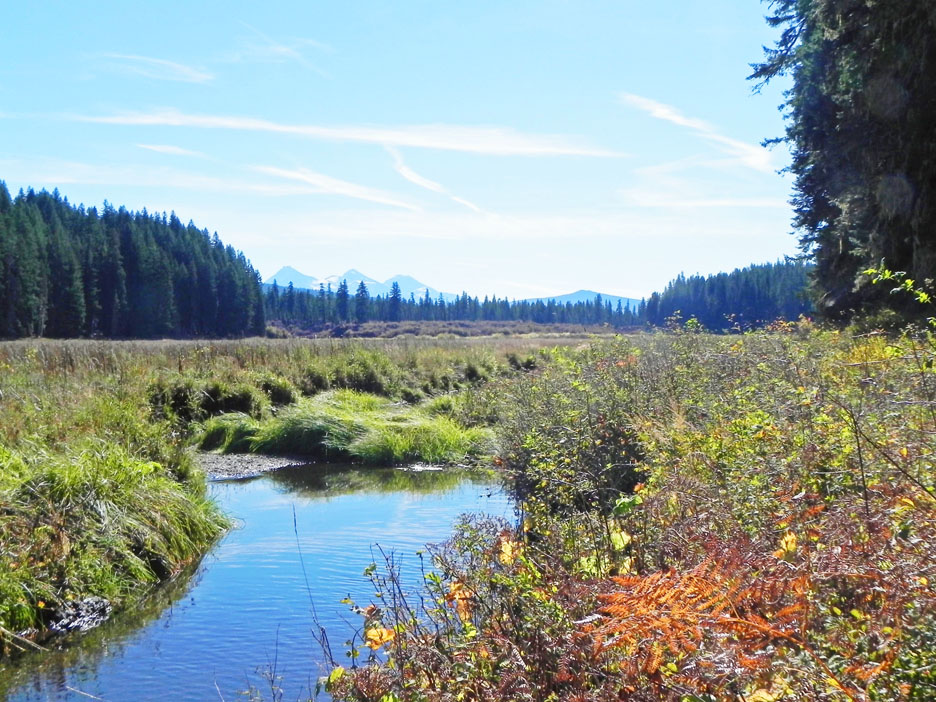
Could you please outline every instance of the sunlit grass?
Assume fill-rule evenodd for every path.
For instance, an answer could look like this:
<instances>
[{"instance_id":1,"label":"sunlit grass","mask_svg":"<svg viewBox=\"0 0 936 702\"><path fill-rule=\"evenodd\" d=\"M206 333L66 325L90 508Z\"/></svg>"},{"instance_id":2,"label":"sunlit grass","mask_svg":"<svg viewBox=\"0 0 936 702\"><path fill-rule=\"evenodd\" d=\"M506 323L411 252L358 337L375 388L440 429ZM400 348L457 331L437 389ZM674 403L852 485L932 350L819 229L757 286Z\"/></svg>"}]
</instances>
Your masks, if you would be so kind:
<instances>
[{"instance_id":1,"label":"sunlit grass","mask_svg":"<svg viewBox=\"0 0 936 702\"><path fill-rule=\"evenodd\" d=\"M442 463L458 462L483 450L490 442L489 431L479 428L466 428L447 416L412 405L396 403L372 394L346 390L326 392L298 403L284 410L274 418L259 423L244 414L224 415L211 419L205 423L200 442L200 448L230 453L247 452L337 460L349 460L374 465L393 465L411 461Z\"/></svg>"}]
</instances>

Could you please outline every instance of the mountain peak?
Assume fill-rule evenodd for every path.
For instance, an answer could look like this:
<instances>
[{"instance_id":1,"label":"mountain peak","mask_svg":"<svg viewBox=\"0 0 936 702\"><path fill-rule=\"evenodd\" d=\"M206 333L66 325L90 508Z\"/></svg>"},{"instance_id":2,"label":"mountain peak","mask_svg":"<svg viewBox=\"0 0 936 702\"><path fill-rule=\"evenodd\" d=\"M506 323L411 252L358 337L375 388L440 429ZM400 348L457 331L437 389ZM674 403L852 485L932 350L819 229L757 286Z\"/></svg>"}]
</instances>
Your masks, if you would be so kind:
<instances>
[{"instance_id":1,"label":"mountain peak","mask_svg":"<svg viewBox=\"0 0 936 702\"><path fill-rule=\"evenodd\" d=\"M366 275L357 270L352 268L350 269L337 278L349 281L349 286L352 282L356 283L362 280L366 283L377 283L377 280Z\"/></svg>"},{"instance_id":2,"label":"mountain peak","mask_svg":"<svg viewBox=\"0 0 936 702\"><path fill-rule=\"evenodd\" d=\"M330 285L334 293L341 281L346 281L350 292L355 292L360 282L364 282L370 296L385 296L389 294L393 283L398 284L404 297L408 297L412 294L420 298L424 297L427 291L434 300L440 295L439 291L409 275L399 274L381 282L353 268L340 275L331 275L320 278L304 275L291 266L285 266L264 282L268 284L276 283L281 287L287 287L290 281L295 288L317 289L319 284ZM457 297L448 293L441 293L445 299Z\"/></svg>"},{"instance_id":3,"label":"mountain peak","mask_svg":"<svg viewBox=\"0 0 936 702\"><path fill-rule=\"evenodd\" d=\"M276 284L280 287L288 287L289 283L293 284L294 288L306 288L310 289L314 287L318 281L315 277L306 275L302 273L290 266L284 266L272 276L265 281L265 284Z\"/></svg>"},{"instance_id":4,"label":"mountain peak","mask_svg":"<svg viewBox=\"0 0 936 702\"><path fill-rule=\"evenodd\" d=\"M586 290L582 289L568 294L537 298L529 298L528 301L533 302L540 301L544 302L553 301L560 304L586 302L594 302L596 297L600 295L603 303L611 303L614 307L620 301L623 307L636 310L641 301L637 299L602 293L591 290Z\"/></svg>"}]
</instances>

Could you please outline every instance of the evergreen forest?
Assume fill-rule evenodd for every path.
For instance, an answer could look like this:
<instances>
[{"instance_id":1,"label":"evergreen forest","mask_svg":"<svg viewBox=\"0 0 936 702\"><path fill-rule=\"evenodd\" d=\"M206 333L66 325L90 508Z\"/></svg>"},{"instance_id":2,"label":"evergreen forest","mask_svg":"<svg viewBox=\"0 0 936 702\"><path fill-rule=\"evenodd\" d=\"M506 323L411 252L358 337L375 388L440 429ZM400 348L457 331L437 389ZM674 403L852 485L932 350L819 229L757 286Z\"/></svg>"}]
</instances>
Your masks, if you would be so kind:
<instances>
[{"instance_id":1,"label":"evergreen forest","mask_svg":"<svg viewBox=\"0 0 936 702\"><path fill-rule=\"evenodd\" d=\"M866 270L884 268L902 273L921 286L931 286L936 268L936 248L932 234L936 221L936 141L932 122L936 109L936 39L936 5L932 2L857 2L837 0L771 0L768 24L781 30L780 38L750 76L761 85L781 76L792 78L792 88L785 92L786 135L775 142L786 142L794 156L789 170L794 175L793 220L803 253L816 263L814 279L818 313L822 318L842 322L861 316L889 314L893 318L914 319L927 314L910 295L891 295L887 286L875 285Z\"/></svg>"},{"instance_id":2,"label":"evergreen forest","mask_svg":"<svg viewBox=\"0 0 936 702\"><path fill-rule=\"evenodd\" d=\"M672 280L661 294L654 293L640 308L642 322L655 326L664 326L672 318L695 319L709 330L747 329L762 326L778 319L791 321L812 314L813 307L808 295L809 276L812 266L798 260L750 266L727 273L721 273L705 277L696 275L687 278L683 274Z\"/></svg>"},{"instance_id":3,"label":"evergreen forest","mask_svg":"<svg viewBox=\"0 0 936 702\"><path fill-rule=\"evenodd\" d=\"M323 285L316 291L273 285L268 287L265 298L266 317L288 326L303 328L320 328L326 325L369 322L460 321L516 321L550 324L608 325L615 327L634 326L641 323L638 311L604 300L600 294L590 301L563 304L552 300L529 300L511 301L506 298L486 297L482 299L463 293L454 300L446 300L441 295L435 300L428 294L418 299L414 296L404 297L395 282L388 295L371 297L364 283L360 283L354 294L350 294L346 281L342 281L335 292Z\"/></svg>"},{"instance_id":4,"label":"evergreen forest","mask_svg":"<svg viewBox=\"0 0 936 702\"><path fill-rule=\"evenodd\" d=\"M122 338L203 337L226 337L262 334L265 325L259 277L244 255L193 224L184 225L177 217L117 209L105 202L103 209L74 207L56 191L36 193L31 189L12 199L4 183L0 180L0 338L45 336L62 338L85 337Z\"/></svg>"}]
</instances>

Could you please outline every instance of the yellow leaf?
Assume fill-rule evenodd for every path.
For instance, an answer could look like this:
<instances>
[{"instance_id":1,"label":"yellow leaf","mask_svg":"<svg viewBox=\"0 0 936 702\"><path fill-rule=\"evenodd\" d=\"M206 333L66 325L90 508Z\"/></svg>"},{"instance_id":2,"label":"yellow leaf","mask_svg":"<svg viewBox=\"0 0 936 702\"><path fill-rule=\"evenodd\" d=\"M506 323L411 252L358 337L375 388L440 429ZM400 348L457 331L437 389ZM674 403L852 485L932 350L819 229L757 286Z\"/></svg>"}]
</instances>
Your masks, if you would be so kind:
<instances>
[{"instance_id":1,"label":"yellow leaf","mask_svg":"<svg viewBox=\"0 0 936 702\"><path fill-rule=\"evenodd\" d=\"M780 548L773 554L778 558L785 558L793 555L797 548L797 536L791 531L787 531L781 539L779 544Z\"/></svg>"},{"instance_id":2,"label":"yellow leaf","mask_svg":"<svg viewBox=\"0 0 936 702\"><path fill-rule=\"evenodd\" d=\"M499 562L503 565L511 565L519 554L522 547L521 543L505 538L500 540L500 549L497 557Z\"/></svg>"},{"instance_id":3,"label":"yellow leaf","mask_svg":"<svg viewBox=\"0 0 936 702\"><path fill-rule=\"evenodd\" d=\"M333 684L342 678L346 671L343 667L339 666L334 669L330 673L327 680L328 684Z\"/></svg>"},{"instance_id":4,"label":"yellow leaf","mask_svg":"<svg viewBox=\"0 0 936 702\"><path fill-rule=\"evenodd\" d=\"M376 650L385 644L394 640L396 633L391 629L377 626L367 630L365 633L365 644L372 649Z\"/></svg>"},{"instance_id":5,"label":"yellow leaf","mask_svg":"<svg viewBox=\"0 0 936 702\"><path fill-rule=\"evenodd\" d=\"M467 622L470 617L472 609L471 599L472 595L465 587L462 582L455 580L450 584L449 593L445 594L445 599L454 607L459 618L463 622Z\"/></svg>"}]
</instances>

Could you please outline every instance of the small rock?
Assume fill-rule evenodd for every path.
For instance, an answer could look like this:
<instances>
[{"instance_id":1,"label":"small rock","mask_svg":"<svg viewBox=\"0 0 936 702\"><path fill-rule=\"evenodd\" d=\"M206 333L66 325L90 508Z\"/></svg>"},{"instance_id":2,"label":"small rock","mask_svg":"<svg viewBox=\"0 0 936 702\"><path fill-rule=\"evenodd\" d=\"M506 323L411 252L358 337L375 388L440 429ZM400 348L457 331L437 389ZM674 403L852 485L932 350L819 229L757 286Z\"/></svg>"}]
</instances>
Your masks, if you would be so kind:
<instances>
[{"instance_id":1,"label":"small rock","mask_svg":"<svg viewBox=\"0 0 936 702\"><path fill-rule=\"evenodd\" d=\"M49 625L49 629L57 633L65 633L73 631L87 631L99 625L108 619L112 611L112 606L110 602L102 597L92 596L79 601L67 601L58 609Z\"/></svg>"}]
</instances>

